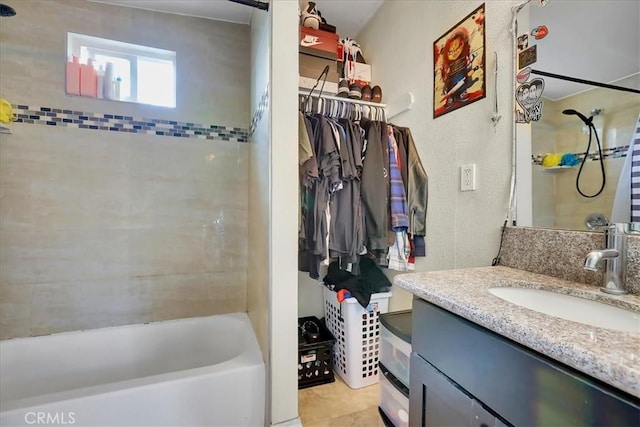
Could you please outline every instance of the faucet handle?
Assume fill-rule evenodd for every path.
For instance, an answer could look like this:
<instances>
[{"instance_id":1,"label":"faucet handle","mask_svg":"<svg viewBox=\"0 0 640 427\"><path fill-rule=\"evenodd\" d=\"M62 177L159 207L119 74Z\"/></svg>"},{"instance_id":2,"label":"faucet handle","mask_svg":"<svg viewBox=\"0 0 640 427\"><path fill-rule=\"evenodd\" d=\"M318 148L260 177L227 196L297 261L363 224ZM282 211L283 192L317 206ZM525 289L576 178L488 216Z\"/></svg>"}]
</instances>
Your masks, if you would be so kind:
<instances>
[{"instance_id":1,"label":"faucet handle","mask_svg":"<svg viewBox=\"0 0 640 427\"><path fill-rule=\"evenodd\" d=\"M606 216L601 213L593 213L588 215L585 219L585 223L586 227L590 230L597 231L601 231L609 227L609 220Z\"/></svg>"},{"instance_id":2,"label":"faucet handle","mask_svg":"<svg viewBox=\"0 0 640 427\"><path fill-rule=\"evenodd\" d=\"M640 235L640 222L633 222L625 224L625 233L628 234L636 235Z\"/></svg>"}]
</instances>

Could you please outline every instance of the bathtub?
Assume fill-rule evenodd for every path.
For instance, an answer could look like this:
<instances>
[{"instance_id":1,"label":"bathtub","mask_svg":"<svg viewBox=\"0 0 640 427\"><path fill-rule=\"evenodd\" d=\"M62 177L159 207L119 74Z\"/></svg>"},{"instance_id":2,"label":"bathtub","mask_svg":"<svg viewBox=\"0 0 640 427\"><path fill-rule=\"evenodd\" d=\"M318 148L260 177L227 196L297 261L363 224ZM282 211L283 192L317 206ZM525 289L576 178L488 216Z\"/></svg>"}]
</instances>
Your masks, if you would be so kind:
<instances>
[{"instance_id":1,"label":"bathtub","mask_svg":"<svg viewBox=\"0 0 640 427\"><path fill-rule=\"evenodd\" d=\"M0 341L0 423L2 427L44 425L110 426L263 426L265 405L265 367L249 318L243 313L220 315L98 329Z\"/></svg>"}]
</instances>

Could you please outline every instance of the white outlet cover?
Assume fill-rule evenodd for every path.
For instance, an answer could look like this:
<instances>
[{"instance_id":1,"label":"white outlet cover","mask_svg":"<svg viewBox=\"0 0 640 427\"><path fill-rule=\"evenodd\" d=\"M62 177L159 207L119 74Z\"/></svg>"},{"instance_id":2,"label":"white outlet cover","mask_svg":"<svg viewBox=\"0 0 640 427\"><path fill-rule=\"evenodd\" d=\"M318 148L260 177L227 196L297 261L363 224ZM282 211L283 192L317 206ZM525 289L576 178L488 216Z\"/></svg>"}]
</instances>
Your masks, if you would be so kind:
<instances>
[{"instance_id":1,"label":"white outlet cover","mask_svg":"<svg viewBox=\"0 0 640 427\"><path fill-rule=\"evenodd\" d=\"M462 165L460 169L461 176L460 177L460 181L461 185L460 190L463 191L476 191L476 179L475 175L476 169L476 164L469 164L467 165Z\"/></svg>"}]
</instances>

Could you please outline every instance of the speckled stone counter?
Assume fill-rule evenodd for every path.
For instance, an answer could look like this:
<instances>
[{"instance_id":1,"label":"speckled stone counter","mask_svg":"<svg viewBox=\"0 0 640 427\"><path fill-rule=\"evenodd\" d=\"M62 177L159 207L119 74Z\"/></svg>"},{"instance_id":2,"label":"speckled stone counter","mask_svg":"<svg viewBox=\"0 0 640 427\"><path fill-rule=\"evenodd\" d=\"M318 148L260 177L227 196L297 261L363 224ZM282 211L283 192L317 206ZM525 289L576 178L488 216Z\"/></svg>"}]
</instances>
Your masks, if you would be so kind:
<instances>
[{"instance_id":1,"label":"speckled stone counter","mask_svg":"<svg viewBox=\"0 0 640 427\"><path fill-rule=\"evenodd\" d=\"M494 287L522 287L543 289L604 302L640 313L640 295L610 296L589 285L506 267L499 266L402 274L394 278L395 284L421 298L499 334L635 396L640 397L640 333L621 332L582 324L543 314L508 302L490 293L488 289Z\"/></svg>"},{"instance_id":2,"label":"speckled stone counter","mask_svg":"<svg viewBox=\"0 0 640 427\"><path fill-rule=\"evenodd\" d=\"M589 251L606 247L604 232L576 231L521 227L506 227L500 265L582 283L590 284L596 287L602 286L603 278L603 266L596 272L587 271L583 267L583 260ZM640 236L629 235L627 253L627 290L631 293L640 294Z\"/></svg>"}]
</instances>

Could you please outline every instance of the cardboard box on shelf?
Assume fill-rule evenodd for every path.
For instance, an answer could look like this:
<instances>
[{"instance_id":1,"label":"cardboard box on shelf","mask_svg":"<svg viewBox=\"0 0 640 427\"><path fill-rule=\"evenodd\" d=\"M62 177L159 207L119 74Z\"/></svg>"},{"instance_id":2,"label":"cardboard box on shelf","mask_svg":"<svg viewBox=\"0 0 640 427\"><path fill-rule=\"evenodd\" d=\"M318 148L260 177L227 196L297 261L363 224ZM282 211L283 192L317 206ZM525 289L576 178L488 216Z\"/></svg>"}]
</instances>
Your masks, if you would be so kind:
<instances>
[{"instance_id":1,"label":"cardboard box on shelf","mask_svg":"<svg viewBox=\"0 0 640 427\"><path fill-rule=\"evenodd\" d=\"M312 78L301 76L299 76L299 89L306 94L313 88L316 82L317 78ZM327 81L322 89L322 93L328 95L336 95L338 91L338 84L334 82ZM322 83L320 83L313 92L316 94L320 91Z\"/></svg>"},{"instance_id":2,"label":"cardboard box on shelf","mask_svg":"<svg viewBox=\"0 0 640 427\"><path fill-rule=\"evenodd\" d=\"M331 33L336 33L336 27L333 25L327 23L321 22L319 25L319 30L325 31Z\"/></svg>"},{"instance_id":3,"label":"cardboard box on shelf","mask_svg":"<svg viewBox=\"0 0 640 427\"><path fill-rule=\"evenodd\" d=\"M337 46L337 60L339 61L343 61L344 57L344 46L340 43L338 43Z\"/></svg>"},{"instance_id":4,"label":"cardboard box on shelf","mask_svg":"<svg viewBox=\"0 0 640 427\"><path fill-rule=\"evenodd\" d=\"M299 76L318 79L326 66L329 66L329 70L326 81L337 83L339 79L337 68L336 60L327 59L301 53L299 53Z\"/></svg>"},{"instance_id":5,"label":"cardboard box on shelf","mask_svg":"<svg viewBox=\"0 0 640 427\"><path fill-rule=\"evenodd\" d=\"M372 82L372 70L371 65L351 61L345 62L338 62L338 73L340 76L344 76L350 80L355 80L362 81L368 83ZM348 67L346 73L343 73L343 67Z\"/></svg>"},{"instance_id":6,"label":"cardboard box on shelf","mask_svg":"<svg viewBox=\"0 0 640 427\"><path fill-rule=\"evenodd\" d=\"M299 52L332 60L337 60L337 54L338 36L337 34L301 26L299 34Z\"/></svg>"}]
</instances>

